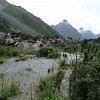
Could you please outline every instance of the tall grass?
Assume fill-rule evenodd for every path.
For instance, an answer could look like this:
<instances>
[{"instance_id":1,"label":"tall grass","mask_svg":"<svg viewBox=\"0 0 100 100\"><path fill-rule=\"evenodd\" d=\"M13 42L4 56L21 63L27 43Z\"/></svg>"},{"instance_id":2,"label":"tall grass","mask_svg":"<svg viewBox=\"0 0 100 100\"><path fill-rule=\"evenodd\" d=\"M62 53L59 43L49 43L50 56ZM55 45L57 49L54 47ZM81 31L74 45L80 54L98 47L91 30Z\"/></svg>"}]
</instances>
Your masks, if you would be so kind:
<instances>
[{"instance_id":1,"label":"tall grass","mask_svg":"<svg viewBox=\"0 0 100 100\"><path fill-rule=\"evenodd\" d=\"M6 74L5 73L1 73L0 76L0 100L7 100L8 98L9 97L10 97L17 94L19 91L19 86L13 81L9 83L10 82L5 82L6 80Z\"/></svg>"},{"instance_id":2,"label":"tall grass","mask_svg":"<svg viewBox=\"0 0 100 100\"><path fill-rule=\"evenodd\" d=\"M7 98L17 94L19 91L19 86L14 82L12 82L12 84L11 82L9 86L5 86L3 90L1 90L0 95L0 100L7 100ZM7 85L7 84L6 83L6 85Z\"/></svg>"},{"instance_id":3,"label":"tall grass","mask_svg":"<svg viewBox=\"0 0 100 100\"><path fill-rule=\"evenodd\" d=\"M59 100L59 93L56 87L55 86L55 79L56 81L55 76L51 77L45 79L41 79L39 83L38 91L37 94L38 92L37 96L38 100Z\"/></svg>"},{"instance_id":4,"label":"tall grass","mask_svg":"<svg viewBox=\"0 0 100 100\"><path fill-rule=\"evenodd\" d=\"M20 54L20 50L16 49L18 48L7 47L9 46L4 46L0 45L0 55L1 57L5 57L6 55L6 57L19 56Z\"/></svg>"},{"instance_id":5,"label":"tall grass","mask_svg":"<svg viewBox=\"0 0 100 100\"><path fill-rule=\"evenodd\" d=\"M0 45L0 57L11 57L20 56L22 54L26 55L27 54L35 54L35 51L33 50L23 50L13 47L4 46Z\"/></svg>"},{"instance_id":6,"label":"tall grass","mask_svg":"<svg viewBox=\"0 0 100 100\"><path fill-rule=\"evenodd\" d=\"M41 79L39 83L38 89L37 92L38 90L37 94L38 92L37 96L38 100L60 100L60 86L65 73L64 71L58 71L58 73L52 76L50 76L44 79Z\"/></svg>"}]
</instances>

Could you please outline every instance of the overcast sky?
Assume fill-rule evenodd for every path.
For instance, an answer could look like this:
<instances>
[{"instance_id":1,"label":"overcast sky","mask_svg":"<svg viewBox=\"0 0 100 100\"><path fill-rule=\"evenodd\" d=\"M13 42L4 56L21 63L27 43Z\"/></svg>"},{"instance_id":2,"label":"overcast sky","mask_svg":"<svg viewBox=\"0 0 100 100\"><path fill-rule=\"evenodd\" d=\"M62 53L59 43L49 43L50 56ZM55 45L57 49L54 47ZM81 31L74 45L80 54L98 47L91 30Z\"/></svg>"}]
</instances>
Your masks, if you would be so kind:
<instances>
[{"instance_id":1,"label":"overcast sky","mask_svg":"<svg viewBox=\"0 0 100 100\"><path fill-rule=\"evenodd\" d=\"M64 19L65 19L73 26L78 29L81 27L82 27L87 30L89 29L93 31L96 34L100 33L100 0L6 0L9 2L16 5L21 6L28 10L30 12L34 14L34 15L39 17L44 21L50 25L54 24L54 25L58 23Z\"/></svg>"}]
</instances>

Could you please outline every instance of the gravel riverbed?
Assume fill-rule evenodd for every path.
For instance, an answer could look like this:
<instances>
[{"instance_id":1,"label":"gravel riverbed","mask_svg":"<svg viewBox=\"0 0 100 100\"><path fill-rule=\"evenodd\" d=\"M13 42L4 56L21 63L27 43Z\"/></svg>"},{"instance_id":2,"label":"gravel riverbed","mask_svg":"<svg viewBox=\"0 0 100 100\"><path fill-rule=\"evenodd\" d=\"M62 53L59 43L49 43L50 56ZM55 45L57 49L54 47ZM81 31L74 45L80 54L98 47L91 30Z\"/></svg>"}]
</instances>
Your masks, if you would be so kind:
<instances>
[{"instance_id":1,"label":"gravel riverbed","mask_svg":"<svg viewBox=\"0 0 100 100\"><path fill-rule=\"evenodd\" d=\"M19 95L15 98L12 99L15 100L28 100L28 96L27 98L25 95L28 91L28 89L31 83L33 82L34 84L38 84L37 83L40 79L41 78L46 76L50 74L48 74L48 69L53 67L55 70L56 72L56 70L59 65L58 66L58 61L54 59L38 58L36 58L28 59L24 61L20 61L16 62L17 61L15 60L19 58L9 58L11 59L7 59L4 63L0 65L0 73L4 73L3 72L7 74L6 76L9 81L12 80L10 81L15 81L20 84L21 91L20 95ZM11 100L11 99L12 98L8 99Z\"/></svg>"},{"instance_id":2,"label":"gravel riverbed","mask_svg":"<svg viewBox=\"0 0 100 100\"><path fill-rule=\"evenodd\" d=\"M12 81L14 81L18 83L19 85L20 83L20 94L19 94L16 96L8 99L11 100L29 100L30 90L29 88L31 83L36 84L39 82L40 78L46 77L47 76L51 74L52 73L48 73L48 69L53 68L54 68L54 72L53 73L57 72L57 70L59 66L59 60L53 59L39 58L35 57L37 58L32 57L34 58L29 58L24 61L20 61L16 62L16 60L19 58L17 57L14 58L6 59L4 63L0 65L0 73L6 73L6 76L7 80ZM63 85L61 85L61 91L64 95L68 94L68 86L69 88L68 83L69 83L68 79L70 75L69 70L67 71L66 72L65 78L62 81ZM68 53L67 56L66 60L70 60L72 59L70 58L75 59L75 55L70 56ZM67 93L66 92L67 90Z\"/></svg>"}]
</instances>

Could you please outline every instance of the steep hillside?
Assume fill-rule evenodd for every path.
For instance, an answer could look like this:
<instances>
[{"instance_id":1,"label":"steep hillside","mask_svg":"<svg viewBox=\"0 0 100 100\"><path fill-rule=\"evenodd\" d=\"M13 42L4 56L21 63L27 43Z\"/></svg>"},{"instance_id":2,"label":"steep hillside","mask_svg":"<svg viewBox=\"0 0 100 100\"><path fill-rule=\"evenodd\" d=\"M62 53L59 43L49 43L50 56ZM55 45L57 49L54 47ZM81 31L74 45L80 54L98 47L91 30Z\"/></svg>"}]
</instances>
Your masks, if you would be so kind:
<instances>
[{"instance_id":1,"label":"steep hillside","mask_svg":"<svg viewBox=\"0 0 100 100\"><path fill-rule=\"evenodd\" d=\"M0 10L2 10L10 4L5 0L0 0Z\"/></svg>"},{"instance_id":2,"label":"steep hillside","mask_svg":"<svg viewBox=\"0 0 100 100\"><path fill-rule=\"evenodd\" d=\"M44 36L52 36L50 37L58 36L57 32L54 30L48 25L39 18L33 15L27 11L23 8L22 7L9 4L4 10L3 8L3 12L12 17L18 22L19 22L25 25L38 33L39 33Z\"/></svg>"},{"instance_id":3,"label":"steep hillside","mask_svg":"<svg viewBox=\"0 0 100 100\"><path fill-rule=\"evenodd\" d=\"M0 32L11 32L11 28L12 28L10 24L2 17L0 15Z\"/></svg>"},{"instance_id":4,"label":"steep hillside","mask_svg":"<svg viewBox=\"0 0 100 100\"><path fill-rule=\"evenodd\" d=\"M9 22L12 26L12 30L16 32L17 30L17 32L20 31L27 34L34 36L39 35L39 34L30 28L16 20L16 19L1 11L0 14L1 16L7 20L7 22ZM5 32L6 32L6 31L5 30Z\"/></svg>"},{"instance_id":5,"label":"steep hillside","mask_svg":"<svg viewBox=\"0 0 100 100\"><path fill-rule=\"evenodd\" d=\"M63 21L59 23L56 25L54 25L50 26L54 29L60 34L64 37L67 38L65 37L70 37L74 39L81 39L81 34L70 24L65 20L63 20Z\"/></svg>"}]
</instances>

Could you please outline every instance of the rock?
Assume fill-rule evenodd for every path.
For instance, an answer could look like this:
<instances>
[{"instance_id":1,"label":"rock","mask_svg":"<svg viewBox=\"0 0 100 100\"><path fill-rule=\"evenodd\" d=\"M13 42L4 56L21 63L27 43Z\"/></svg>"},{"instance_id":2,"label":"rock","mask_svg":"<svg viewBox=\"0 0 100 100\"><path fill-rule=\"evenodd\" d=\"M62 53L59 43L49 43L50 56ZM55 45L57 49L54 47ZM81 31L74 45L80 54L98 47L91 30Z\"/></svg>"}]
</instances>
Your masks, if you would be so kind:
<instances>
[{"instance_id":1,"label":"rock","mask_svg":"<svg viewBox=\"0 0 100 100\"><path fill-rule=\"evenodd\" d=\"M11 46L12 45L13 47L16 42L14 39L10 38L9 38L5 40L5 44L9 46Z\"/></svg>"},{"instance_id":2,"label":"rock","mask_svg":"<svg viewBox=\"0 0 100 100\"><path fill-rule=\"evenodd\" d=\"M20 42L18 46L19 48L24 49L28 49L29 47L29 43L25 40L21 42Z\"/></svg>"},{"instance_id":3,"label":"rock","mask_svg":"<svg viewBox=\"0 0 100 100\"><path fill-rule=\"evenodd\" d=\"M0 38L4 38L6 35L6 33L0 32Z\"/></svg>"}]
</instances>

